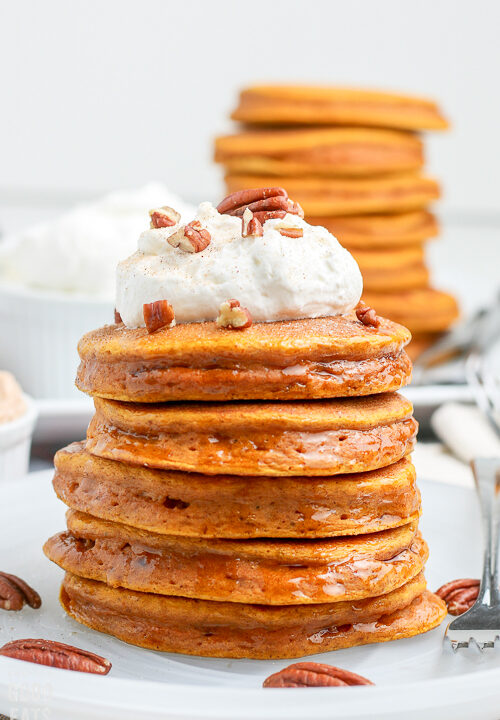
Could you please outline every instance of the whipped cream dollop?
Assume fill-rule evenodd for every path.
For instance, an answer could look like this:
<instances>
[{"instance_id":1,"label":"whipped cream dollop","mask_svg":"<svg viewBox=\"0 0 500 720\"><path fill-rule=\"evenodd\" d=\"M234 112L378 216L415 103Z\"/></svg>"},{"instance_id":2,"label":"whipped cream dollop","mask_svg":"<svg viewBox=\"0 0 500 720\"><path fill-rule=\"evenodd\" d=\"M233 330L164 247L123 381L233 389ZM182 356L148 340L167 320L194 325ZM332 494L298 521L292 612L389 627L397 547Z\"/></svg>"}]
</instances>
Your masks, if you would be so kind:
<instances>
[{"instance_id":1,"label":"whipped cream dollop","mask_svg":"<svg viewBox=\"0 0 500 720\"><path fill-rule=\"evenodd\" d=\"M221 302L233 298L250 311L254 321L265 322L345 314L357 306L362 290L362 277L355 260L325 227L312 226L296 215L287 214L285 218L269 220L264 223L262 237L242 237L242 218L220 214L209 202L200 205L195 219L210 232L211 242L203 251L196 253L186 252L169 244L168 237L179 229L180 223L172 227L145 230L139 237L138 251L118 265L116 306L124 323L130 328L144 326L143 304L166 299L173 307L177 323L197 322L216 319ZM279 228L283 226L302 228L303 237L293 238L280 235Z\"/></svg>"},{"instance_id":2,"label":"whipped cream dollop","mask_svg":"<svg viewBox=\"0 0 500 720\"><path fill-rule=\"evenodd\" d=\"M128 256L136 249L138 236L149 221L148 209L160 205L171 205L190 220L196 208L185 203L160 183L151 183L139 189L112 193L95 202L80 205L54 220L28 228L4 239L0 245L0 280L31 288L87 296L113 302L115 293L115 276L117 263Z\"/></svg>"},{"instance_id":3,"label":"whipped cream dollop","mask_svg":"<svg viewBox=\"0 0 500 720\"><path fill-rule=\"evenodd\" d=\"M26 413L27 407L20 387L13 375L6 371L0 371L0 424L10 422L20 417Z\"/></svg>"}]
</instances>

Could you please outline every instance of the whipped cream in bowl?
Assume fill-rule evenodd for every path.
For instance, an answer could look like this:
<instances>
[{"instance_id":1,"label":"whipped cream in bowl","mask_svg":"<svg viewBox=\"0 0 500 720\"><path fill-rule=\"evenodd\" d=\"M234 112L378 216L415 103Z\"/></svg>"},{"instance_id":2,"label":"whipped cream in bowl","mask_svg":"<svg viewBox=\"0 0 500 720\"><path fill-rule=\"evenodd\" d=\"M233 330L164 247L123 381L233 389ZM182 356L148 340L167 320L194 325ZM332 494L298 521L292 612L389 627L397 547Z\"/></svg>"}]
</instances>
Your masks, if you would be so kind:
<instances>
[{"instance_id":1,"label":"whipped cream in bowl","mask_svg":"<svg viewBox=\"0 0 500 720\"><path fill-rule=\"evenodd\" d=\"M117 263L134 251L138 235L143 229L148 218L148 210L157 205L174 205L182 216L193 214L194 208L184 202L160 183L151 183L139 189L112 193L94 202L79 205L52 221L30 227L6 237L0 246L0 282L12 284L16 287L59 294L68 299L75 297L84 297L93 300L113 302L115 293L115 274Z\"/></svg>"},{"instance_id":2,"label":"whipped cream in bowl","mask_svg":"<svg viewBox=\"0 0 500 720\"><path fill-rule=\"evenodd\" d=\"M27 408L26 403L21 388L15 378L10 372L0 371L0 425L10 422L19 418L26 412Z\"/></svg>"},{"instance_id":3,"label":"whipped cream in bowl","mask_svg":"<svg viewBox=\"0 0 500 720\"><path fill-rule=\"evenodd\" d=\"M113 321L116 265L136 249L138 235L149 223L149 208L171 204L188 220L196 210L158 183L151 183L139 189L116 192L90 203L79 205L54 220L18 231L2 239L0 246L0 337L8 339L0 344L0 367L14 372L25 390L35 398L58 399L81 398L73 383L78 363L77 342L85 332Z\"/></svg>"},{"instance_id":4,"label":"whipped cream in bowl","mask_svg":"<svg viewBox=\"0 0 500 720\"><path fill-rule=\"evenodd\" d=\"M264 223L262 236L242 237L242 217L221 214L207 201L199 206L195 218L210 234L210 243L202 252L189 253L169 244L168 238L180 229L181 223L171 227L149 229L140 234L137 252L120 263L117 270L116 307L125 325L130 328L144 326L143 305L165 299L173 306L177 323L199 322L216 319L221 303L231 298L237 299L250 312L255 323L346 314L356 307L362 292L362 277L355 259L325 227L310 225L296 214L287 214L284 219L271 219ZM299 228L304 232L301 237L285 237L278 231L283 227Z\"/></svg>"},{"instance_id":5,"label":"whipped cream in bowl","mask_svg":"<svg viewBox=\"0 0 500 720\"><path fill-rule=\"evenodd\" d=\"M33 400L23 393L20 386L15 378L10 372L0 371L0 482L21 477L27 473L32 435L37 416L37 410Z\"/></svg>"}]
</instances>

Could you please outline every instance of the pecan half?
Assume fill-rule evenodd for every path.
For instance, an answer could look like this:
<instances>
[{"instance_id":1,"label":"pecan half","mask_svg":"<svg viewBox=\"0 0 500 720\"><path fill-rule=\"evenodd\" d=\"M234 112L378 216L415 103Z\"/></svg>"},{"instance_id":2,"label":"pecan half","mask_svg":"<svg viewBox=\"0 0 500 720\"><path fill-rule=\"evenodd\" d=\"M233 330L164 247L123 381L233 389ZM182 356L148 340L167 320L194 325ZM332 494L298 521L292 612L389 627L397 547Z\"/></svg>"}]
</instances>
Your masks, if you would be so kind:
<instances>
[{"instance_id":1,"label":"pecan half","mask_svg":"<svg viewBox=\"0 0 500 720\"><path fill-rule=\"evenodd\" d=\"M373 683L364 677L343 669L325 664L313 662L302 662L293 664L270 676L263 682L263 687L315 687L338 686L373 685Z\"/></svg>"},{"instance_id":2,"label":"pecan half","mask_svg":"<svg viewBox=\"0 0 500 720\"><path fill-rule=\"evenodd\" d=\"M255 217L250 209L246 208L243 214L242 219L242 237L259 237L263 236L263 227L260 221Z\"/></svg>"},{"instance_id":3,"label":"pecan half","mask_svg":"<svg viewBox=\"0 0 500 720\"><path fill-rule=\"evenodd\" d=\"M218 212L222 214L227 214L235 216L242 216L247 208L255 214L260 223L264 223L266 220L278 218L282 219L288 213L294 214L304 217L304 213L300 205L290 200L285 189L280 187L271 187L269 188L260 188L238 191L226 197L217 207Z\"/></svg>"},{"instance_id":4,"label":"pecan half","mask_svg":"<svg viewBox=\"0 0 500 720\"><path fill-rule=\"evenodd\" d=\"M24 581L17 576L4 572L0 572L0 609L16 611L21 610L25 604L35 609L39 609L42 603L39 594Z\"/></svg>"},{"instance_id":5,"label":"pecan half","mask_svg":"<svg viewBox=\"0 0 500 720\"><path fill-rule=\"evenodd\" d=\"M380 327L380 319L377 315L374 309L366 305L364 302L360 301L356 309L356 315L358 319L364 326Z\"/></svg>"},{"instance_id":6,"label":"pecan half","mask_svg":"<svg viewBox=\"0 0 500 720\"><path fill-rule=\"evenodd\" d=\"M216 322L217 326L232 329L241 330L251 326L253 322L250 312L245 308L240 306L239 300L231 299L220 304L219 313Z\"/></svg>"},{"instance_id":7,"label":"pecan half","mask_svg":"<svg viewBox=\"0 0 500 720\"><path fill-rule=\"evenodd\" d=\"M284 188L280 187L270 187L268 188L260 188L237 191L229 195L220 202L217 209L220 214L226 214L238 208L246 206L254 202L272 197L280 196L288 199L288 194Z\"/></svg>"},{"instance_id":8,"label":"pecan half","mask_svg":"<svg viewBox=\"0 0 500 720\"><path fill-rule=\"evenodd\" d=\"M167 242L174 247L178 247L185 252L196 253L200 252L206 248L211 242L211 237L209 231L203 227L199 221L192 221L178 230L167 238Z\"/></svg>"},{"instance_id":9,"label":"pecan half","mask_svg":"<svg viewBox=\"0 0 500 720\"><path fill-rule=\"evenodd\" d=\"M54 641L39 639L19 639L8 643L0 648L0 655L33 663L75 671L105 675L109 672L112 666L110 661L96 654L69 645Z\"/></svg>"},{"instance_id":10,"label":"pecan half","mask_svg":"<svg viewBox=\"0 0 500 720\"><path fill-rule=\"evenodd\" d=\"M303 229L294 227L277 227L278 230L281 235L286 237L295 238L303 237Z\"/></svg>"},{"instance_id":11,"label":"pecan half","mask_svg":"<svg viewBox=\"0 0 500 720\"><path fill-rule=\"evenodd\" d=\"M460 615L470 609L477 599L479 591L480 583L478 579L465 578L452 581L445 584L438 589L435 594L442 598L447 606L448 612L452 615Z\"/></svg>"},{"instance_id":12,"label":"pecan half","mask_svg":"<svg viewBox=\"0 0 500 720\"><path fill-rule=\"evenodd\" d=\"M286 215L286 211L263 211L261 212L254 212L254 218L258 219L261 224L264 224L267 220L276 219L284 219Z\"/></svg>"},{"instance_id":13,"label":"pecan half","mask_svg":"<svg viewBox=\"0 0 500 720\"><path fill-rule=\"evenodd\" d=\"M236 216L241 216L247 208L253 212L269 212L282 211L287 212L293 207L293 203L290 199L280 196L276 196L254 202L236 209L226 214L230 214Z\"/></svg>"},{"instance_id":14,"label":"pecan half","mask_svg":"<svg viewBox=\"0 0 500 720\"><path fill-rule=\"evenodd\" d=\"M164 327L173 327L175 324L175 315L172 306L165 300L161 300L151 303L143 305L143 315L147 331L151 334Z\"/></svg>"},{"instance_id":15,"label":"pecan half","mask_svg":"<svg viewBox=\"0 0 500 720\"><path fill-rule=\"evenodd\" d=\"M170 227L175 225L180 221L181 215L171 207L167 206L162 206L162 207L150 210L149 213L151 220L150 227L155 228Z\"/></svg>"},{"instance_id":16,"label":"pecan half","mask_svg":"<svg viewBox=\"0 0 500 720\"><path fill-rule=\"evenodd\" d=\"M120 314L116 308L114 310L114 320L115 324L120 324L123 322Z\"/></svg>"}]
</instances>

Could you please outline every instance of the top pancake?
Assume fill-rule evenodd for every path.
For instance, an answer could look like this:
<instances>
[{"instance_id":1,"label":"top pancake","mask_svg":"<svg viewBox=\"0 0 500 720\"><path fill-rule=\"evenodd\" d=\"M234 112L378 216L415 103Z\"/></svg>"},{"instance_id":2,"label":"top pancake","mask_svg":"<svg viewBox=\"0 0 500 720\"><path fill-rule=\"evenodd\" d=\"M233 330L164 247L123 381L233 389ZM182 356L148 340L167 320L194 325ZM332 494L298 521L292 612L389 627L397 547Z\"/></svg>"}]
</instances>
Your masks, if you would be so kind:
<instances>
[{"instance_id":1,"label":"top pancake","mask_svg":"<svg viewBox=\"0 0 500 720\"><path fill-rule=\"evenodd\" d=\"M448 123L435 103L428 99L378 91L348 88L292 85L288 86L272 85L248 87L240 93L239 104L230 117L235 120L250 124L265 125L346 125L392 128L410 130L447 129Z\"/></svg>"},{"instance_id":2,"label":"top pancake","mask_svg":"<svg viewBox=\"0 0 500 720\"><path fill-rule=\"evenodd\" d=\"M360 128L305 128L296 130L281 129L264 131L242 132L238 134L218 137L215 143L215 160L223 164L230 173L266 174L284 177L306 175L357 176L417 170L423 166L423 150L422 141L411 133L395 131Z\"/></svg>"},{"instance_id":3,"label":"top pancake","mask_svg":"<svg viewBox=\"0 0 500 720\"><path fill-rule=\"evenodd\" d=\"M81 361L77 378L77 387L90 394L119 400L141 402L157 402L177 400L286 399L307 399L364 395L396 390L408 382L411 372L411 364L403 349L410 339L410 333L403 327L383 318L378 328L364 325L353 315L268 323L257 323L241 332L218 328L214 322L182 324L149 335L145 328L128 329L122 325L106 326L85 335L78 344Z\"/></svg>"}]
</instances>

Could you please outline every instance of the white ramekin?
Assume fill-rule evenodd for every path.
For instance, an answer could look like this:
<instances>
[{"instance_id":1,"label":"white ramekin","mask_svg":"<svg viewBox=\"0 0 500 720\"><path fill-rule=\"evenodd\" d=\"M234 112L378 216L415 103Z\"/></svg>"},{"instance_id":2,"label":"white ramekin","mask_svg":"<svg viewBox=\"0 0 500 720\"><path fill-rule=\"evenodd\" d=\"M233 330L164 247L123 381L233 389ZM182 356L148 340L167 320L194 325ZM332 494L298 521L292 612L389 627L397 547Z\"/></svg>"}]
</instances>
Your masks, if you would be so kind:
<instances>
[{"instance_id":1,"label":"white ramekin","mask_svg":"<svg viewBox=\"0 0 500 720\"><path fill-rule=\"evenodd\" d=\"M84 297L30 290L0 282L0 368L11 371L25 391L35 398L62 399L81 396L74 385L78 363L77 344L82 335L91 330L114 321L113 303Z\"/></svg>"},{"instance_id":2,"label":"white ramekin","mask_svg":"<svg viewBox=\"0 0 500 720\"><path fill-rule=\"evenodd\" d=\"M28 469L32 436L38 413L35 404L31 398L24 395L27 410L22 416L12 421L0 424L0 482L21 477L27 473Z\"/></svg>"}]
</instances>

